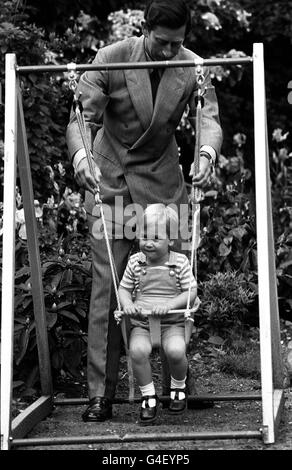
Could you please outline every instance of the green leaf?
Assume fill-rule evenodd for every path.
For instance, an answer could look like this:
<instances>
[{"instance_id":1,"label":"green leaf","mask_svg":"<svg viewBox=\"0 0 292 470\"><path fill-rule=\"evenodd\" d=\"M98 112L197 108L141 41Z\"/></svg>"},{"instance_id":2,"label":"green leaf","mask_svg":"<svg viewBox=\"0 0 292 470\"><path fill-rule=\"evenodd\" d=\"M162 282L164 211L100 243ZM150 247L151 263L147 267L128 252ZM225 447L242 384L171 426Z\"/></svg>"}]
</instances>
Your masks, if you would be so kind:
<instances>
[{"instance_id":1,"label":"green leaf","mask_svg":"<svg viewBox=\"0 0 292 470\"><path fill-rule=\"evenodd\" d=\"M61 350L57 350L53 352L52 357L51 364L52 362L52 367L57 370L60 370L63 366L64 360L63 355L63 351Z\"/></svg>"},{"instance_id":2,"label":"green leaf","mask_svg":"<svg viewBox=\"0 0 292 470\"><path fill-rule=\"evenodd\" d=\"M280 264L280 268L284 269L288 267L292 266L292 260L287 260L289 261L286 261Z\"/></svg>"},{"instance_id":3,"label":"green leaf","mask_svg":"<svg viewBox=\"0 0 292 470\"><path fill-rule=\"evenodd\" d=\"M37 78L38 77L34 74L30 73L28 76L28 77L34 85L35 81L36 83Z\"/></svg>"},{"instance_id":4,"label":"green leaf","mask_svg":"<svg viewBox=\"0 0 292 470\"><path fill-rule=\"evenodd\" d=\"M59 270L61 269L59 268L64 268L65 266L66 265L62 262L58 261L53 261L55 262L45 262L42 266L42 272L44 276L49 274L52 269Z\"/></svg>"},{"instance_id":5,"label":"green leaf","mask_svg":"<svg viewBox=\"0 0 292 470\"><path fill-rule=\"evenodd\" d=\"M53 277L51 280L51 284L53 287L53 285L57 288L58 288L61 278L63 274L63 272L61 271L59 272L54 276Z\"/></svg>"},{"instance_id":6,"label":"green leaf","mask_svg":"<svg viewBox=\"0 0 292 470\"><path fill-rule=\"evenodd\" d=\"M214 190L208 190L210 191L205 191L207 192L203 195L206 197L210 197L216 199L218 195L218 191Z\"/></svg>"},{"instance_id":7,"label":"green leaf","mask_svg":"<svg viewBox=\"0 0 292 470\"><path fill-rule=\"evenodd\" d=\"M21 268L16 272L15 277L15 279L17 279L23 276L31 273L31 268L26 266L25 266Z\"/></svg>"},{"instance_id":8,"label":"green leaf","mask_svg":"<svg viewBox=\"0 0 292 470\"><path fill-rule=\"evenodd\" d=\"M77 323L80 323L79 320L76 315L69 311L65 310L61 310L60 312L59 310L59 314L60 314L72 320Z\"/></svg>"},{"instance_id":9,"label":"green leaf","mask_svg":"<svg viewBox=\"0 0 292 470\"><path fill-rule=\"evenodd\" d=\"M233 239L233 237L231 236L227 236L229 237L224 237L224 238L223 240L225 245L228 246L232 243Z\"/></svg>"},{"instance_id":10,"label":"green leaf","mask_svg":"<svg viewBox=\"0 0 292 470\"><path fill-rule=\"evenodd\" d=\"M226 245L225 243L221 243L219 246L219 256L225 257L229 255L231 251L232 248L231 245L227 246Z\"/></svg>"},{"instance_id":11,"label":"green leaf","mask_svg":"<svg viewBox=\"0 0 292 470\"><path fill-rule=\"evenodd\" d=\"M22 307L24 310L30 306L32 303L33 305L33 300L31 295L28 297L24 298L22 303Z\"/></svg>"},{"instance_id":12,"label":"green leaf","mask_svg":"<svg viewBox=\"0 0 292 470\"><path fill-rule=\"evenodd\" d=\"M292 286L292 276L287 274L286 274L282 276L282 279L290 286Z\"/></svg>"},{"instance_id":13,"label":"green leaf","mask_svg":"<svg viewBox=\"0 0 292 470\"><path fill-rule=\"evenodd\" d=\"M87 312L81 308L77 306L76 305L75 310L81 317L86 318L87 314Z\"/></svg>"},{"instance_id":14,"label":"green leaf","mask_svg":"<svg viewBox=\"0 0 292 470\"><path fill-rule=\"evenodd\" d=\"M78 270L85 274L87 277L91 272L91 266L92 266L90 261L83 261L82 264L84 266L77 265L79 266L75 266L75 270Z\"/></svg>"},{"instance_id":15,"label":"green leaf","mask_svg":"<svg viewBox=\"0 0 292 470\"><path fill-rule=\"evenodd\" d=\"M62 280L62 285L67 284L71 284L73 275L72 269L70 268L69 268L64 272Z\"/></svg>"},{"instance_id":16,"label":"green leaf","mask_svg":"<svg viewBox=\"0 0 292 470\"><path fill-rule=\"evenodd\" d=\"M57 309L58 311L63 309L65 307L72 306L72 302L70 301L63 301L65 302L61 302L57 305Z\"/></svg>"},{"instance_id":17,"label":"green leaf","mask_svg":"<svg viewBox=\"0 0 292 470\"><path fill-rule=\"evenodd\" d=\"M230 232L233 236L239 240L242 240L243 236L245 236L247 233L246 229L245 229L242 227L237 227L233 229Z\"/></svg>"},{"instance_id":18,"label":"green leaf","mask_svg":"<svg viewBox=\"0 0 292 470\"><path fill-rule=\"evenodd\" d=\"M16 365L19 365L25 354L26 353L29 340L30 333L29 329L25 328L24 327L23 331L20 336L19 345L19 353L16 358L15 361Z\"/></svg>"},{"instance_id":19,"label":"green leaf","mask_svg":"<svg viewBox=\"0 0 292 470\"><path fill-rule=\"evenodd\" d=\"M13 381L13 389L19 388L19 387L24 385L25 384L24 381L20 380L15 380L17 381Z\"/></svg>"},{"instance_id":20,"label":"green leaf","mask_svg":"<svg viewBox=\"0 0 292 470\"><path fill-rule=\"evenodd\" d=\"M14 325L14 333L15 333L22 330L24 328L23 325L24 324L18 324ZM25 322L24 323L25 325Z\"/></svg>"},{"instance_id":21,"label":"green leaf","mask_svg":"<svg viewBox=\"0 0 292 470\"><path fill-rule=\"evenodd\" d=\"M239 213L240 209L238 208L233 207L231 208L230 208L225 211L225 215L231 216L233 215L237 215Z\"/></svg>"},{"instance_id":22,"label":"green leaf","mask_svg":"<svg viewBox=\"0 0 292 470\"><path fill-rule=\"evenodd\" d=\"M79 285L75 285L67 286L62 288L62 293L65 294L63 293L76 292L74 293L81 292L85 292L86 288L81 285L81 287L79 283Z\"/></svg>"},{"instance_id":23,"label":"green leaf","mask_svg":"<svg viewBox=\"0 0 292 470\"><path fill-rule=\"evenodd\" d=\"M50 330L55 324L58 318L58 316L56 312L51 311L47 311L46 314L47 325Z\"/></svg>"}]
</instances>

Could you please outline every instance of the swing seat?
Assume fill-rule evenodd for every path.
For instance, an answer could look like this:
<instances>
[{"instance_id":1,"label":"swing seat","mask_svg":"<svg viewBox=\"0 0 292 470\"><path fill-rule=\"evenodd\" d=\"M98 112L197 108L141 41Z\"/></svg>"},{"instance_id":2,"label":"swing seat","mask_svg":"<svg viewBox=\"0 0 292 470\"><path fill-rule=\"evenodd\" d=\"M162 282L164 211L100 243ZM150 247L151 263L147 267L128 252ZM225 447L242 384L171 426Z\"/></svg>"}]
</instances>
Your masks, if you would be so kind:
<instances>
[{"instance_id":1,"label":"swing seat","mask_svg":"<svg viewBox=\"0 0 292 470\"><path fill-rule=\"evenodd\" d=\"M194 325L194 321L191 314L198 310L200 303L199 297L197 297L194 304L192 308L187 311L186 309L182 309L169 312L172 313L184 313L185 317L184 327L185 331L185 339L186 345L188 345L192 334ZM149 315L148 318L150 334L151 342L153 348L161 347L161 318L155 316Z\"/></svg>"},{"instance_id":2,"label":"swing seat","mask_svg":"<svg viewBox=\"0 0 292 470\"><path fill-rule=\"evenodd\" d=\"M149 315L148 319L151 343L153 348L160 348L161 346L161 320L160 318L155 316ZM185 339L186 345L188 345L192 334L193 328L194 323L192 318L186 318L184 323L185 335ZM185 310L181 310L182 314Z\"/></svg>"},{"instance_id":3,"label":"swing seat","mask_svg":"<svg viewBox=\"0 0 292 470\"><path fill-rule=\"evenodd\" d=\"M129 402L134 403L134 381L131 358L130 360L128 347L129 341L128 333L129 333L128 323L129 317L124 315L122 310L114 310L114 316L118 324L121 323L121 331L126 351L129 381ZM198 296L196 299L192 308L188 310L184 309L172 310L168 313L184 313L185 319L185 339L186 345L188 345L193 331L194 321L191 314L198 310L201 302ZM151 343L153 348L161 348L161 318L154 316L149 312L144 312L141 313L148 316L149 326Z\"/></svg>"},{"instance_id":4,"label":"swing seat","mask_svg":"<svg viewBox=\"0 0 292 470\"><path fill-rule=\"evenodd\" d=\"M153 348L161 348L161 317L151 315L150 311L143 311L142 314L148 317L150 335L151 343ZM168 314L175 313L184 313L185 319L184 325L185 333L185 339L186 345L188 345L192 334L194 325L194 321L191 314L197 311L201 303L199 298L197 296L192 308L188 310L184 309L171 310ZM121 326L124 343L128 345L128 330L126 326L125 317L122 311L116 310L114 313L117 323L121 322Z\"/></svg>"}]
</instances>

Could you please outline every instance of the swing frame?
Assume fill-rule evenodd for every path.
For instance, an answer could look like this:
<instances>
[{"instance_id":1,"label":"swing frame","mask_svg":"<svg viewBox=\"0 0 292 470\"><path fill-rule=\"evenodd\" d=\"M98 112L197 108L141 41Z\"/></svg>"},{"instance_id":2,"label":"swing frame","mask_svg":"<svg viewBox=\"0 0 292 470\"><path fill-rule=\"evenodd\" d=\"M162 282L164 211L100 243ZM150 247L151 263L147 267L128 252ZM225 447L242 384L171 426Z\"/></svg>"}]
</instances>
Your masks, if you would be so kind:
<instances>
[{"instance_id":1,"label":"swing frame","mask_svg":"<svg viewBox=\"0 0 292 470\"><path fill-rule=\"evenodd\" d=\"M6 54L5 125L4 184L3 245L3 277L6 287L2 290L1 373L1 450L25 446L117 442L128 442L227 439L240 439L261 438L265 444L271 444L275 442L284 405L284 369L281 355L280 328L276 279L268 146L264 64L264 51L262 43L253 43L253 57L225 59L219 58L194 61L169 61L107 64L100 65L90 64L72 64L56 66L17 66L16 54ZM54 399L45 310L33 193L29 156L19 80L20 74L77 70L82 71L87 70L192 66L203 65L229 65L253 64L255 168L258 276L260 336L261 376L261 394L239 393L224 395L199 395L187 397L189 401L215 401L258 400L262 402L262 421L259 429L240 431L128 434L124 436L109 435L101 436L80 436L45 438L26 438L27 434L41 421L49 415L55 406L72 405L81 405L89 402L85 399ZM32 286L41 387L42 396L12 420L11 414L13 365L14 300L15 240L15 203L16 161L18 165L27 229L27 238L31 272ZM116 398L113 403L124 403L128 400ZM161 401L165 400L169 397L161 397Z\"/></svg>"}]
</instances>

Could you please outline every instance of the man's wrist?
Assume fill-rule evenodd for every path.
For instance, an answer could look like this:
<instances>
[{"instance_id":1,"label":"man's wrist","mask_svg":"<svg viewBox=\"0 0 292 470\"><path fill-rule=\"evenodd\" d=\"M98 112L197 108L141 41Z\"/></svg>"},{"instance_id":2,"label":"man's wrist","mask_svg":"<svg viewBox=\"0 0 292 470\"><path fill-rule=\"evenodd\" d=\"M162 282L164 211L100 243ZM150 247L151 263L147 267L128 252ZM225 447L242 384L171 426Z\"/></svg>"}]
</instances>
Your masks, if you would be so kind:
<instances>
[{"instance_id":1,"label":"man's wrist","mask_svg":"<svg viewBox=\"0 0 292 470\"><path fill-rule=\"evenodd\" d=\"M213 160L210 154L209 154L205 151L200 151L200 157L204 157L207 158L213 165Z\"/></svg>"},{"instance_id":2,"label":"man's wrist","mask_svg":"<svg viewBox=\"0 0 292 470\"><path fill-rule=\"evenodd\" d=\"M75 172L76 172L78 166L82 159L86 158L86 152L84 148L81 148L74 154L72 162L73 167Z\"/></svg>"},{"instance_id":3,"label":"man's wrist","mask_svg":"<svg viewBox=\"0 0 292 470\"><path fill-rule=\"evenodd\" d=\"M214 162L212 157L211 156L211 155L204 151L201 151L200 153L200 157L204 157L204 158L208 159L211 169L212 172L214 168Z\"/></svg>"},{"instance_id":4,"label":"man's wrist","mask_svg":"<svg viewBox=\"0 0 292 470\"><path fill-rule=\"evenodd\" d=\"M82 161L87 158L86 151L83 147L82 149L79 149L75 154L73 158L72 164L75 172L76 172L79 165L81 161Z\"/></svg>"},{"instance_id":5,"label":"man's wrist","mask_svg":"<svg viewBox=\"0 0 292 470\"><path fill-rule=\"evenodd\" d=\"M216 152L214 148L208 145L202 145L200 149L200 156L204 156L210 161L213 166L215 166L216 160Z\"/></svg>"}]
</instances>

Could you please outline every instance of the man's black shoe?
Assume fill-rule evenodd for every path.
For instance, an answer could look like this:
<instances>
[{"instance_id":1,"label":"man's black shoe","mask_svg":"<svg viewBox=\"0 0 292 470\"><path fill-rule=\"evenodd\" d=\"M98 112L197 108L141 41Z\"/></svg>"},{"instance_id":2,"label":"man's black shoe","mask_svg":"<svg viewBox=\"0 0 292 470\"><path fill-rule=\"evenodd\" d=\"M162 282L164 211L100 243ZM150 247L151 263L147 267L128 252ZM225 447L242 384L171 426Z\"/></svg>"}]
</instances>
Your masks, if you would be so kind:
<instances>
[{"instance_id":1,"label":"man's black shoe","mask_svg":"<svg viewBox=\"0 0 292 470\"><path fill-rule=\"evenodd\" d=\"M141 400L140 416L140 420L139 420L141 424L145 425L149 424L154 423L157 417L158 405L158 399L157 395L151 395L147 396L143 396ZM154 407L150 407L149 404L149 399L154 399L156 400L156 404ZM144 403L145 407L141 407Z\"/></svg>"},{"instance_id":2,"label":"man's black shoe","mask_svg":"<svg viewBox=\"0 0 292 470\"><path fill-rule=\"evenodd\" d=\"M89 401L89 406L82 415L83 422L102 422L108 419L112 418L112 405L109 399L102 397L95 397Z\"/></svg>"}]
</instances>

